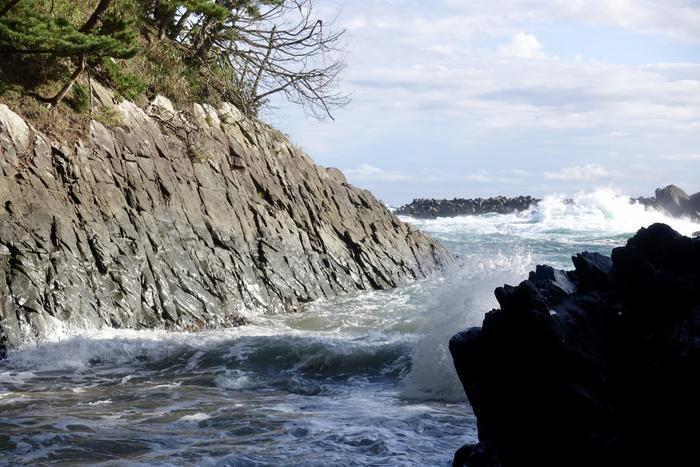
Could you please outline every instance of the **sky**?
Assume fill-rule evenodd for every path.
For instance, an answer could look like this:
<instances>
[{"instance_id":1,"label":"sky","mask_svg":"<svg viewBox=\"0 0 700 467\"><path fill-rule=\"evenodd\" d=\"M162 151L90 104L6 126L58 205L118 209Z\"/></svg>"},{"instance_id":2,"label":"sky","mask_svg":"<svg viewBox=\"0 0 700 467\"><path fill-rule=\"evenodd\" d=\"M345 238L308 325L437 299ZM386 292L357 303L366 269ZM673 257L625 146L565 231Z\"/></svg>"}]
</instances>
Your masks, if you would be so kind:
<instances>
[{"instance_id":1,"label":"sky","mask_svg":"<svg viewBox=\"0 0 700 467\"><path fill-rule=\"evenodd\" d=\"M674 183L691 193L700 191L700 0L433 0L316 0L318 15L325 18L337 17L335 26L347 29L346 69L340 87L352 96L350 105L334 113L335 121L316 122L292 106L279 101L266 117L321 165L341 168L351 183L370 190L385 203L396 205L421 197L440 198L561 193L613 188L633 196L651 195L656 187Z\"/></svg>"}]
</instances>

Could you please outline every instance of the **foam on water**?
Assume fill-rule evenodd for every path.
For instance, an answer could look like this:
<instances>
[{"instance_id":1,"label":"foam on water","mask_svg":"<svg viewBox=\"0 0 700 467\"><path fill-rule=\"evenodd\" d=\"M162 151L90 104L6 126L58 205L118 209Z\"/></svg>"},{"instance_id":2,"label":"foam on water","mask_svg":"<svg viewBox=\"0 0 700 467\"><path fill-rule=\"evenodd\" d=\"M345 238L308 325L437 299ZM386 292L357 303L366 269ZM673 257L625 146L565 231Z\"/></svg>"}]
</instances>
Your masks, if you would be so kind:
<instances>
[{"instance_id":1,"label":"foam on water","mask_svg":"<svg viewBox=\"0 0 700 467\"><path fill-rule=\"evenodd\" d=\"M253 324L239 328L193 333L151 331L66 329L57 322L55 335L47 342L31 343L10 352L7 360L0 362L0 446L4 462L17 464L61 462L65 463L125 461L130 464L275 465L448 465L455 448L476 438L476 421L466 405L446 344L455 332L480 323L484 314L496 305L492 290L506 283L517 284L540 262L570 269L570 256L583 249L608 254L641 227L654 222L666 222L686 235L700 229L699 225L629 203L628 197L608 190L576 194L570 204L563 195L548 196L531 212L413 221L418 227L442 239L458 257L457 265L444 276L388 291L374 291L314 302L302 313L271 316L252 311L249 316Z\"/></svg>"},{"instance_id":2,"label":"foam on water","mask_svg":"<svg viewBox=\"0 0 700 467\"><path fill-rule=\"evenodd\" d=\"M690 235L698 230L698 224L684 218L674 218L659 210L649 209L638 203L630 203L630 197L612 189L601 189L591 192L580 192L570 197L564 194L556 194L545 196L539 204L528 211L510 214L494 214L479 216L465 216L424 220L406 218L430 232L453 235L466 232L477 234L507 234L530 238L541 239L553 235L580 237L593 235L603 239L622 234L632 234L640 228L658 222L666 223L685 235Z\"/></svg>"},{"instance_id":3,"label":"foam on water","mask_svg":"<svg viewBox=\"0 0 700 467\"><path fill-rule=\"evenodd\" d=\"M515 250L508 255L501 252L488 259L472 256L466 257L438 288L425 308L425 312L430 320L422 338L413 350L411 370L403 381L402 396L409 399L422 399L456 401L465 400L465 394L455 372L447 344L456 331L480 324L484 313L497 305L492 291L506 283L518 283L533 266L532 254Z\"/></svg>"}]
</instances>

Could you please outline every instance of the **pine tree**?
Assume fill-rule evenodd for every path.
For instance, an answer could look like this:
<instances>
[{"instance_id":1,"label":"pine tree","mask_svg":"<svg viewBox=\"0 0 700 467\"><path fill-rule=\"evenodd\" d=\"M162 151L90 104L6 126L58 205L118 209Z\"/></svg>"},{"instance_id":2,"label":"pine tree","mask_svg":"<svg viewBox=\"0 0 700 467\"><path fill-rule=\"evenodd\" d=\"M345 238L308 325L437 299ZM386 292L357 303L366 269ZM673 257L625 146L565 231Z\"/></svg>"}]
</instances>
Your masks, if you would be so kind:
<instances>
[{"instance_id":1,"label":"pine tree","mask_svg":"<svg viewBox=\"0 0 700 467\"><path fill-rule=\"evenodd\" d=\"M0 6L0 54L46 55L56 57L74 57L77 65L69 80L55 96L45 99L51 106L57 106L68 93L85 68L88 61L107 57L116 58L130 58L136 53L137 32L132 24L108 12L111 0L100 0L90 16L82 25L76 25L67 18L38 12L36 7L31 0L6 0L5 4Z\"/></svg>"}]
</instances>

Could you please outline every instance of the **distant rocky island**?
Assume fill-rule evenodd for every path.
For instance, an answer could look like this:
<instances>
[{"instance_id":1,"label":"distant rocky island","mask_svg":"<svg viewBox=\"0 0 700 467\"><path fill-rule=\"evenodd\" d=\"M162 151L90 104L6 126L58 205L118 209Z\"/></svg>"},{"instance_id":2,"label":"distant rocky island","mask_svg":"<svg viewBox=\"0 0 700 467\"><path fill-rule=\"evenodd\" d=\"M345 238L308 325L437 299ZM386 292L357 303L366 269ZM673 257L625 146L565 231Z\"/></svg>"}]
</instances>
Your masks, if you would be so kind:
<instances>
[{"instance_id":1,"label":"distant rocky island","mask_svg":"<svg viewBox=\"0 0 700 467\"><path fill-rule=\"evenodd\" d=\"M489 213L506 214L525 211L533 208L542 200L531 196L521 196L513 197L497 196L495 197L466 199L462 198L446 199L434 199L418 198L407 204L399 207L395 210L395 214L425 219L474 215L480 215ZM692 219L700 220L700 192L690 195L680 188L674 185L670 185L664 188L658 188L653 197L645 197L633 198L629 201L639 203L649 208L662 210L675 217L688 217ZM566 202L573 203L573 199Z\"/></svg>"},{"instance_id":2,"label":"distant rocky island","mask_svg":"<svg viewBox=\"0 0 700 467\"><path fill-rule=\"evenodd\" d=\"M614 249L610 258L596 253L582 253L573 258L574 271L563 271L540 265L521 285L498 288L495 293L501 308L487 313L482 325L457 334L449 342L456 369L477 418L479 444L462 447L455 456L454 466L482 467L563 466L572 467L646 465L688 466L697 464L696 446L699 430L700 405L700 239L686 238L662 223L641 229L625 246Z\"/></svg>"}]
</instances>

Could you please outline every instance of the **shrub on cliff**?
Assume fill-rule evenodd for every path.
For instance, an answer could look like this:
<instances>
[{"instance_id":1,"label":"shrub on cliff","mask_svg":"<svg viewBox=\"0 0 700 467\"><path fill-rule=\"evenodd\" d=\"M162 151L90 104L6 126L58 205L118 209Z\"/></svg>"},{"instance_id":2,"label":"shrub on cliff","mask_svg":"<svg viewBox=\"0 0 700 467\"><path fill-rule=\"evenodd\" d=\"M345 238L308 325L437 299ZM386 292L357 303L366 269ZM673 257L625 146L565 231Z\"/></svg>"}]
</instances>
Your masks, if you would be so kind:
<instances>
[{"instance_id":1,"label":"shrub on cliff","mask_svg":"<svg viewBox=\"0 0 700 467\"><path fill-rule=\"evenodd\" d=\"M274 94L283 94L289 101L299 104L312 115L322 118L347 102L346 96L337 90L338 78L344 67L341 55L343 32L334 30L329 23L315 17L312 0L60 0L38 3L31 0L0 0L0 76L4 82L21 82L28 92L56 107L86 71L94 70L97 76L124 97L135 100L146 93L161 93L181 100L210 102L231 101L251 117L257 114ZM36 88L49 82L63 84L53 97L41 98ZM27 60L41 65L27 73L19 73L7 80L13 70L27 70ZM18 68L13 62L25 62Z\"/></svg>"}]
</instances>

